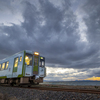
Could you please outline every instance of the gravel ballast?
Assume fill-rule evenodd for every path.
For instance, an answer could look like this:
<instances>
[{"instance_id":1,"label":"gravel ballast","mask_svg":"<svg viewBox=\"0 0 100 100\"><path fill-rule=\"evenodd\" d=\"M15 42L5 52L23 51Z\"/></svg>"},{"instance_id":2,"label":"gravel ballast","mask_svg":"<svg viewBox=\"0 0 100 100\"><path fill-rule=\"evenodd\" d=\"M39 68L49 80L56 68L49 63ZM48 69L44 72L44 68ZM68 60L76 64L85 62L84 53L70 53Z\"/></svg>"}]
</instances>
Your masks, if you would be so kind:
<instances>
[{"instance_id":1,"label":"gravel ballast","mask_svg":"<svg viewBox=\"0 0 100 100\"><path fill-rule=\"evenodd\" d=\"M7 96L9 98L14 97L11 99L7 99L10 100L100 100L100 94L96 94L82 93L69 92L59 91L54 91L40 90L30 89L24 88L20 88L6 87L0 86L0 92L1 96L3 94L5 98ZM0 100L3 100L1 97Z\"/></svg>"}]
</instances>

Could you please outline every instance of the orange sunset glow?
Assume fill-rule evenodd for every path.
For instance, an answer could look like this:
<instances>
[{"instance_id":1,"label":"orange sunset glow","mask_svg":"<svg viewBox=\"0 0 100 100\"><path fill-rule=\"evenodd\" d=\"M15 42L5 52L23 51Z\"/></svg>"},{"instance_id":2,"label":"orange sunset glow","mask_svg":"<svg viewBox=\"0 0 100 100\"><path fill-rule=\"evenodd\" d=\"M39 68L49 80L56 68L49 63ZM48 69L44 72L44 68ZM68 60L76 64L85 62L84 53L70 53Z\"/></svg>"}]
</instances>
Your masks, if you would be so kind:
<instances>
[{"instance_id":1,"label":"orange sunset glow","mask_svg":"<svg viewBox=\"0 0 100 100\"><path fill-rule=\"evenodd\" d=\"M78 79L81 80L87 80L96 81L100 81L100 77L96 77L94 76L89 78L83 79Z\"/></svg>"},{"instance_id":2,"label":"orange sunset glow","mask_svg":"<svg viewBox=\"0 0 100 100\"><path fill-rule=\"evenodd\" d=\"M91 77L83 80L91 80L96 81L100 81L100 77L96 77L95 76Z\"/></svg>"},{"instance_id":3,"label":"orange sunset glow","mask_svg":"<svg viewBox=\"0 0 100 100\"><path fill-rule=\"evenodd\" d=\"M100 81L100 77L96 77L94 76L89 78L83 79L78 79L79 81L82 80L87 80L96 81Z\"/></svg>"}]
</instances>

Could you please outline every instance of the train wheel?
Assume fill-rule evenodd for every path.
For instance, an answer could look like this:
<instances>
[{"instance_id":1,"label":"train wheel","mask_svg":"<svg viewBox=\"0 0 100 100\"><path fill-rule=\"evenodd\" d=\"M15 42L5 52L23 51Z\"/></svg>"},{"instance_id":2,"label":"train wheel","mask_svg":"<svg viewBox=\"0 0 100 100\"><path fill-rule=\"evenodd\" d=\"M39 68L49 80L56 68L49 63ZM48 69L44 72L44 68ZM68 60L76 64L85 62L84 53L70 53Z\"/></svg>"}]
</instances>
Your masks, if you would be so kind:
<instances>
[{"instance_id":1,"label":"train wheel","mask_svg":"<svg viewBox=\"0 0 100 100\"><path fill-rule=\"evenodd\" d=\"M22 87L22 85L20 84L17 85L20 87Z\"/></svg>"},{"instance_id":2,"label":"train wheel","mask_svg":"<svg viewBox=\"0 0 100 100\"><path fill-rule=\"evenodd\" d=\"M28 87L31 87L31 85L28 85Z\"/></svg>"},{"instance_id":3,"label":"train wheel","mask_svg":"<svg viewBox=\"0 0 100 100\"><path fill-rule=\"evenodd\" d=\"M10 86L14 86L14 83L11 83Z\"/></svg>"},{"instance_id":4,"label":"train wheel","mask_svg":"<svg viewBox=\"0 0 100 100\"><path fill-rule=\"evenodd\" d=\"M39 85L38 81L36 85Z\"/></svg>"}]
</instances>

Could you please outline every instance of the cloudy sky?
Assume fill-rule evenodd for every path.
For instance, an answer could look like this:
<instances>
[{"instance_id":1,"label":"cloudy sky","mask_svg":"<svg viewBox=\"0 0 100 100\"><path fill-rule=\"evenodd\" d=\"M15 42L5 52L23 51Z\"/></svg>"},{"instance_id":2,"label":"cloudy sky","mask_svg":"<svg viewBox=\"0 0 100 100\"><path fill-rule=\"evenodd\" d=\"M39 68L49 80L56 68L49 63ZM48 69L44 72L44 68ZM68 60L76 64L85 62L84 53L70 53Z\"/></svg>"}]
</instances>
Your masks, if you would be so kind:
<instances>
[{"instance_id":1,"label":"cloudy sky","mask_svg":"<svg viewBox=\"0 0 100 100\"><path fill-rule=\"evenodd\" d=\"M80 79L91 79L89 78L96 79L100 78L100 0L0 0L0 59L2 59L20 51L25 50L30 50L39 52L41 55L45 56L46 60L47 76L44 80L64 81L68 81Z\"/></svg>"}]
</instances>

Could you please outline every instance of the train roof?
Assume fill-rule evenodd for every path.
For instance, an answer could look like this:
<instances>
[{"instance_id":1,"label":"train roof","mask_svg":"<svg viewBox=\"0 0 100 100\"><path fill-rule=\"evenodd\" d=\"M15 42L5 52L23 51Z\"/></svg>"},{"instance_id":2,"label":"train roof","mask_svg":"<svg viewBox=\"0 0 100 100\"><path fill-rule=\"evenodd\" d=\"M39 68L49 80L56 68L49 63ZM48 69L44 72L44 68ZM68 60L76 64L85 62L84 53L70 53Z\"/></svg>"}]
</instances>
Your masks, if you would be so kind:
<instances>
[{"instance_id":1,"label":"train roof","mask_svg":"<svg viewBox=\"0 0 100 100\"><path fill-rule=\"evenodd\" d=\"M12 55L0 60L0 61L5 60L13 56L23 52L25 51L27 53L34 54L34 51L28 50L24 50L22 51L21 51Z\"/></svg>"}]
</instances>

